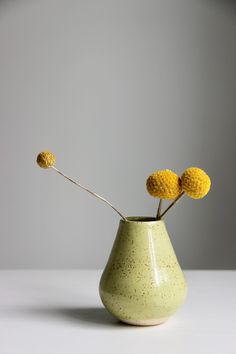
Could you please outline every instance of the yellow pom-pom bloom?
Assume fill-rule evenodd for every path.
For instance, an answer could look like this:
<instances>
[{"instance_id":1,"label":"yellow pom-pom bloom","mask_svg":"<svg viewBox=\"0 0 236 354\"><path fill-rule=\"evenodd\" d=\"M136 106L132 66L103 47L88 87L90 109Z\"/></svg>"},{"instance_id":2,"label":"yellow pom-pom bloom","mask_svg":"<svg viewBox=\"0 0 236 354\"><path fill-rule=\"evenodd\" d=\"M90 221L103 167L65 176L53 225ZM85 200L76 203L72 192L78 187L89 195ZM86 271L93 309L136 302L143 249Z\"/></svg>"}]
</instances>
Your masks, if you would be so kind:
<instances>
[{"instance_id":1,"label":"yellow pom-pom bloom","mask_svg":"<svg viewBox=\"0 0 236 354\"><path fill-rule=\"evenodd\" d=\"M211 185L211 181L209 176L202 169L195 167L191 167L187 169L186 169L183 174L181 178L181 182L183 191L190 197L194 199L198 199L202 198L209 192Z\"/></svg>"},{"instance_id":2,"label":"yellow pom-pom bloom","mask_svg":"<svg viewBox=\"0 0 236 354\"><path fill-rule=\"evenodd\" d=\"M175 199L181 192L181 181L177 174L170 170L160 170L155 172L149 176L146 182L146 186L148 191L151 196L162 199Z\"/></svg>"},{"instance_id":3,"label":"yellow pom-pom bloom","mask_svg":"<svg viewBox=\"0 0 236 354\"><path fill-rule=\"evenodd\" d=\"M44 151L40 153L39 153L37 157L37 163L41 168L45 168L46 169L51 167L55 165L56 159L54 155L49 151Z\"/></svg>"}]
</instances>

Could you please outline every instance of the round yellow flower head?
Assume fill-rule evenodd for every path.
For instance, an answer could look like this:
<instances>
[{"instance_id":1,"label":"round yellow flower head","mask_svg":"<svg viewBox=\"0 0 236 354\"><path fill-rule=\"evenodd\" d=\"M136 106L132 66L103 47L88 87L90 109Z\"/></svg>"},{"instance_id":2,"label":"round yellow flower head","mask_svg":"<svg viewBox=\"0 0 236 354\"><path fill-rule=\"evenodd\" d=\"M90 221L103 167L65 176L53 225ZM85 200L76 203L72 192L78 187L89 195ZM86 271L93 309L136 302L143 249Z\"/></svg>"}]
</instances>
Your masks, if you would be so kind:
<instances>
[{"instance_id":1,"label":"round yellow flower head","mask_svg":"<svg viewBox=\"0 0 236 354\"><path fill-rule=\"evenodd\" d=\"M37 163L41 168L45 168L46 169L51 167L55 165L56 159L54 155L49 151L44 151L40 153L39 153L37 157Z\"/></svg>"},{"instance_id":2,"label":"round yellow flower head","mask_svg":"<svg viewBox=\"0 0 236 354\"><path fill-rule=\"evenodd\" d=\"M160 170L155 172L149 176L146 182L146 186L148 191L151 196L160 198L161 199L175 199L181 192L181 181L177 174L170 170Z\"/></svg>"},{"instance_id":3,"label":"round yellow flower head","mask_svg":"<svg viewBox=\"0 0 236 354\"><path fill-rule=\"evenodd\" d=\"M187 169L186 169L183 174L181 178L182 188L185 193L190 197L194 199L198 199L202 198L209 192L211 185L211 181L209 176L202 169L195 167L191 167Z\"/></svg>"}]
</instances>

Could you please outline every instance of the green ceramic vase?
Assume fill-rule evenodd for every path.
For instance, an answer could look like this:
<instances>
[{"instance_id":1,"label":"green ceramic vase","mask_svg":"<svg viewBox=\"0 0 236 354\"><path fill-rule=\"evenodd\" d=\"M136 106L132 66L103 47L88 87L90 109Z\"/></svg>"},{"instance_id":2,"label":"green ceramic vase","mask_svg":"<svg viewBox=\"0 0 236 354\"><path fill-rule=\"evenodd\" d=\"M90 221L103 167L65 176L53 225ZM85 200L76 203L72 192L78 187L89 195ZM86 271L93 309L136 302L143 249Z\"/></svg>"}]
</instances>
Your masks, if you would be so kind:
<instances>
[{"instance_id":1,"label":"green ceramic vase","mask_svg":"<svg viewBox=\"0 0 236 354\"><path fill-rule=\"evenodd\" d=\"M99 289L101 299L104 305L109 312L120 320L128 324L144 326L147 325L157 325L164 322L175 313L185 300L187 289L185 278L177 259L166 229L164 221L157 221L153 218L143 217L130 217L125 221L121 220L118 231L109 259L101 277Z\"/></svg>"}]
</instances>

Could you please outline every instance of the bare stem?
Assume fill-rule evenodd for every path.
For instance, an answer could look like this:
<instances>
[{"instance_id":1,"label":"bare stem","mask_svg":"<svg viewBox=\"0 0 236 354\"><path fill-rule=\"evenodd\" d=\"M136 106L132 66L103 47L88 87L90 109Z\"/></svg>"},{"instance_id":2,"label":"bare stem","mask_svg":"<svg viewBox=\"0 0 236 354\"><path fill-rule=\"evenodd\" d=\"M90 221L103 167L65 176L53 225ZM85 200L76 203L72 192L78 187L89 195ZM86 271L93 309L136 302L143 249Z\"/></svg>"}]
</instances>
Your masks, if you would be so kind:
<instances>
[{"instance_id":1,"label":"bare stem","mask_svg":"<svg viewBox=\"0 0 236 354\"><path fill-rule=\"evenodd\" d=\"M94 196L106 203L115 211L120 215L122 219L126 221L127 220L112 204L104 198L99 195L96 193L90 190L86 187L85 187L79 183L71 179L71 178L64 174L55 167L53 166L50 167L53 169L59 174L77 186L83 189Z\"/></svg>"},{"instance_id":2,"label":"bare stem","mask_svg":"<svg viewBox=\"0 0 236 354\"><path fill-rule=\"evenodd\" d=\"M165 210L159 217L160 220L169 210L171 208L175 205L180 198L184 195L184 191L180 193L174 200Z\"/></svg>"},{"instance_id":3,"label":"bare stem","mask_svg":"<svg viewBox=\"0 0 236 354\"><path fill-rule=\"evenodd\" d=\"M162 205L162 198L161 200L160 198L157 212L156 219L159 220L160 220L160 217Z\"/></svg>"}]
</instances>

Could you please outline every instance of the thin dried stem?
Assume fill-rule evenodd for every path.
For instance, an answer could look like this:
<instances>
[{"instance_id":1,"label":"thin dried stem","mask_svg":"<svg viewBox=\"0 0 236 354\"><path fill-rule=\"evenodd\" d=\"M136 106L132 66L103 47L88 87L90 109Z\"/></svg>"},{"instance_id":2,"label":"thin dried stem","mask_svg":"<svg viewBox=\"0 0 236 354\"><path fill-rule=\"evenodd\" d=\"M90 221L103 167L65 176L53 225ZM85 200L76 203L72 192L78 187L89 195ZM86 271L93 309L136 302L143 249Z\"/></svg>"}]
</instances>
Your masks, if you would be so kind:
<instances>
[{"instance_id":1,"label":"thin dried stem","mask_svg":"<svg viewBox=\"0 0 236 354\"><path fill-rule=\"evenodd\" d=\"M160 220L161 209L162 207L162 201L164 200L160 199L159 202L157 213L156 218L158 220Z\"/></svg>"},{"instance_id":2,"label":"thin dried stem","mask_svg":"<svg viewBox=\"0 0 236 354\"><path fill-rule=\"evenodd\" d=\"M127 220L112 204L104 198L99 195L96 193L90 190L86 187L85 187L79 183L73 180L69 177L57 169L56 167L52 166L50 167L53 169L59 174L77 186L83 189L92 195L106 203L115 211L120 215L122 219L126 221Z\"/></svg>"},{"instance_id":3,"label":"thin dried stem","mask_svg":"<svg viewBox=\"0 0 236 354\"><path fill-rule=\"evenodd\" d=\"M169 209L173 207L177 202L184 194L184 191L180 193L174 200L165 210L160 216L160 220L169 210Z\"/></svg>"}]
</instances>

